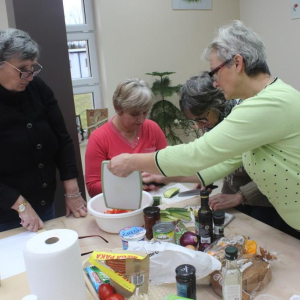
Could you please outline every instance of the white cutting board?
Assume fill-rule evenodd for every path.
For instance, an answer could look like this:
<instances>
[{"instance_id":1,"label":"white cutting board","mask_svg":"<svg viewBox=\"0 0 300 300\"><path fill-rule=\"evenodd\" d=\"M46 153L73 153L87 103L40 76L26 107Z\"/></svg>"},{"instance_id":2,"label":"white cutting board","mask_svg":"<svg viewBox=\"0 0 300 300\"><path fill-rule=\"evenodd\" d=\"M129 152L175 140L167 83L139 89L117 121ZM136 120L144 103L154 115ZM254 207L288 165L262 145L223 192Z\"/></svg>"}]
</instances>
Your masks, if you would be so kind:
<instances>
[{"instance_id":1,"label":"white cutting board","mask_svg":"<svg viewBox=\"0 0 300 300\"><path fill-rule=\"evenodd\" d=\"M102 182L103 197L107 208L126 209L131 210L135 210L141 208L142 192L142 183L141 172L135 171L126 178L120 177L113 174L108 170L107 165L110 161L103 161L102 164L101 178Z\"/></svg>"},{"instance_id":2,"label":"white cutting board","mask_svg":"<svg viewBox=\"0 0 300 300\"><path fill-rule=\"evenodd\" d=\"M171 198L165 198L163 195L164 192L171 188L175 187L180 189L179 192L182 192L187 191L191 189L180 183L171 183L169 184L164 186L159 189L160 190L154 191L150 191L149 193L153 196L158 196L162 197L162 204L170 204L193 198L194 196L178 197L178 195L176 195ZM199 203L200 205L200 202Z\"/></svg>"}]
</instances>

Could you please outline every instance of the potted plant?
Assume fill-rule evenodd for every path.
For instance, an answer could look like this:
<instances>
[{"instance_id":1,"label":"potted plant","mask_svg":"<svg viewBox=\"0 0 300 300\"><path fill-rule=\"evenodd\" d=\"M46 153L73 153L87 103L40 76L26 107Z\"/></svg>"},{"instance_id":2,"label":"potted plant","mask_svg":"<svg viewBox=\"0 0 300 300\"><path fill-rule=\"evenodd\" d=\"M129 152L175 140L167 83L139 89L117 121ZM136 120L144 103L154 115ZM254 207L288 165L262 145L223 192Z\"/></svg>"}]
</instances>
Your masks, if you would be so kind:
<instances>
[{"instance_id":1,"label":"potted plant","mask_svg":"<svg viewBox=\"0 0 300 300\"><path fill-rule=\"evenodd\" d=\"M146 75L150 75L159 77L159 79L156 79L153 84L151 89L155 96L159 97L159 99L153 106L150 113L149 118L157 123L163 131L169 144L174 145L183 143L179 136L182 135L188 136L191 135L196 138L200 136L200 132L189 119L188 121L182 114L178 107L176 107L171 101L164 99L180 91L181 85L171 86L171 81L168 76L176 72L153 72L151 73L146 73Z\"/></svg>"}]
</instances>

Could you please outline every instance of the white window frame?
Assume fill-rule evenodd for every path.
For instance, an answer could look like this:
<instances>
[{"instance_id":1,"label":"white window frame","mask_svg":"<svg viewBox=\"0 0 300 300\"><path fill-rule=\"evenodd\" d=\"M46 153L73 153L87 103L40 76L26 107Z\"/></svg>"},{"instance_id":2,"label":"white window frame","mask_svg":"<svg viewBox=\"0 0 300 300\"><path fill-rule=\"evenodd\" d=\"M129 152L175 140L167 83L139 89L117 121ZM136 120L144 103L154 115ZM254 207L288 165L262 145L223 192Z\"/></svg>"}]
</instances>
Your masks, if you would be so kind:
<instances>
[{"instance_id":1,"label":"white window frame","mask_svg":"<svg viewBox=\"0 0 300 300\"><path fill-rule=\"evenodd\" d=\"M73 32L88 31L86 32L92 31L94 30L93 13L92 1L90 0L82 0L84 5L85 19L86 23L84 24L80 24L66 25L66 30L69 34L69 32Z\"/></svg>"},{"instance_id":2,"label":"white window frame","mask_svg":"<svg viewBox=\"0 0 300 300\"><path fill-rule=\"evenodd\" d=\"M96 107L96 103L97 99L100 99L100 94L99 85L95 85L91 86L85 86L73 87L73 93L74 95L83 94L92 93L93 95L93 100L92 107L98 108L100 107Z\"/></svg>"},{"instance_id":3,"label":"white window frame","mask_svg":"<svg viewBox=\"0 0 300 300\"><path fill-rule=\"evenodd\" d=\"M77 41L86 41L88 47L86 50L88 58L90 71L92 76L91 77L87 77L75 79L72 79L73 88L75 86L84 85L95 84L99 84L98 63L97 58L97 54L95 42L94 33L79 33L75 32L77 33L67 33L67 38L68 42Z\"/></svg>"},{"instance_id":4,"label":"white window frame","mask_svg":"<svg viewBox=\"0 0 300 300\"><path fill-rule=\"evenodd\" d=\"M100 80L99 76L97 50L95 40L93 10L92 0L82 0L84 5L85 17L86 24L82 24L66 25L67 37L68 42L77 41L87 41L88 47L87 51L88 59L90 65L91 77L72 79L73 91L73 95L89 93L93 93L93 108L103 108L102 101L100 91Z\"/></svg>"}]
</instances>

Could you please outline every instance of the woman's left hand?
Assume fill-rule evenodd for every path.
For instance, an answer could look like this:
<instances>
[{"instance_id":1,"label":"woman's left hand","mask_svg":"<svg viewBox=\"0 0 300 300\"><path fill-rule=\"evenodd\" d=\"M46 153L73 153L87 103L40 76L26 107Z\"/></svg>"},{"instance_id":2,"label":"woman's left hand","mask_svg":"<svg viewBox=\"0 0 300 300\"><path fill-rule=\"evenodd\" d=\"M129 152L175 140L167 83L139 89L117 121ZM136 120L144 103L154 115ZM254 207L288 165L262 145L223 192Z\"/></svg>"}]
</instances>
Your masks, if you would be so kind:
<instances>
[{"instance_id":1,"label":"woman's left hand","mask_svg":"<svg viewBox=\"0 0 300 300\"><path fill-rule=\"evenodd\" d=\"M70 214L71 213L77 218L81 217L85 217L87 214L87 205L85 200L80 195L80 196L79 196L75 198L65 197L66 209L66 216L68 217Z\"/></svg>"},{"instance_id":2,"label":"woman's left hand","mask_svg":"<svg viewBox=\"0 0 300 300\"><path fill-rule=\"evenodd\" d=\"M65 191L66 214L67 218L71 212L76 218L83 217L87 216L87 204L85 200L81 197L81 193L79 191L78 183L76 178L72 178L74 179L67 180L63 182ZM69 195L69 197L66 196Z\"/></svg>"},{"instance_id":3,"label":"woman's left hand","mask_svg":"<svg viewBox=\"0 0 300 300\"><path fill-rule=\"evenodd\" d=\"M242 203L242 196L238 193L234 194L217 194L209 198L209 206L210 206L212 210L225 209L234 207Z\"/></svg>"}]
</instances>

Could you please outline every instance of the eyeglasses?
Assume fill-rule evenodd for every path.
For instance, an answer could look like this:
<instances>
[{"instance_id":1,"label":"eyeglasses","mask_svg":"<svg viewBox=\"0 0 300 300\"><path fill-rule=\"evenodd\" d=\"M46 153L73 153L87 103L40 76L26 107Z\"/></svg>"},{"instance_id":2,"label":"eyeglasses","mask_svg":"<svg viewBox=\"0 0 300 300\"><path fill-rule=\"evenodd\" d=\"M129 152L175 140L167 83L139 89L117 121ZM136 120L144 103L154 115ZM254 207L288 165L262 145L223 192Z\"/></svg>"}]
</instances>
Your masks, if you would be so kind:
<instances>
[{"instance_id":1,"label":"eyeglasses","mask_svg":"<svg viewBox=\"0 0 300 300\"><path fill-rule=\"evenodd\" d=\"M225 61L218 66L214 69L208 73L211 78L213 78L213 80L216 80L216 75L219 70L224 66L230 62L234 57L231 58Z\"/></svg>"},{"instance_id":2,"label":"eyeglasses","mask_svg":"<svg viewBox=\"0 0 300 300\"><path fill-rule=\"evenodd\" d=\"M208 120L208 116L210 111L210 108L207 113L206 117L191 119L189 120L196 122L206 123L210 120Z\"/></svg>"},{"instance_id":3,"label":"eyeglasses","mask_svg":"<svg viewBox=\"0 0 300 300\"><path fill-rule=\"evenodd\" d=\"M20 73L19 77L22 79L26 79L30 77L31 75L33 76L37 76L41 71L43 67L38 63L36 61L36 65L40 68L38 68L33 71L22 71L12 65L6 61L3 62L7 64L10 66L19 72L20 72Z\"/></svg>"}]
</instances>

